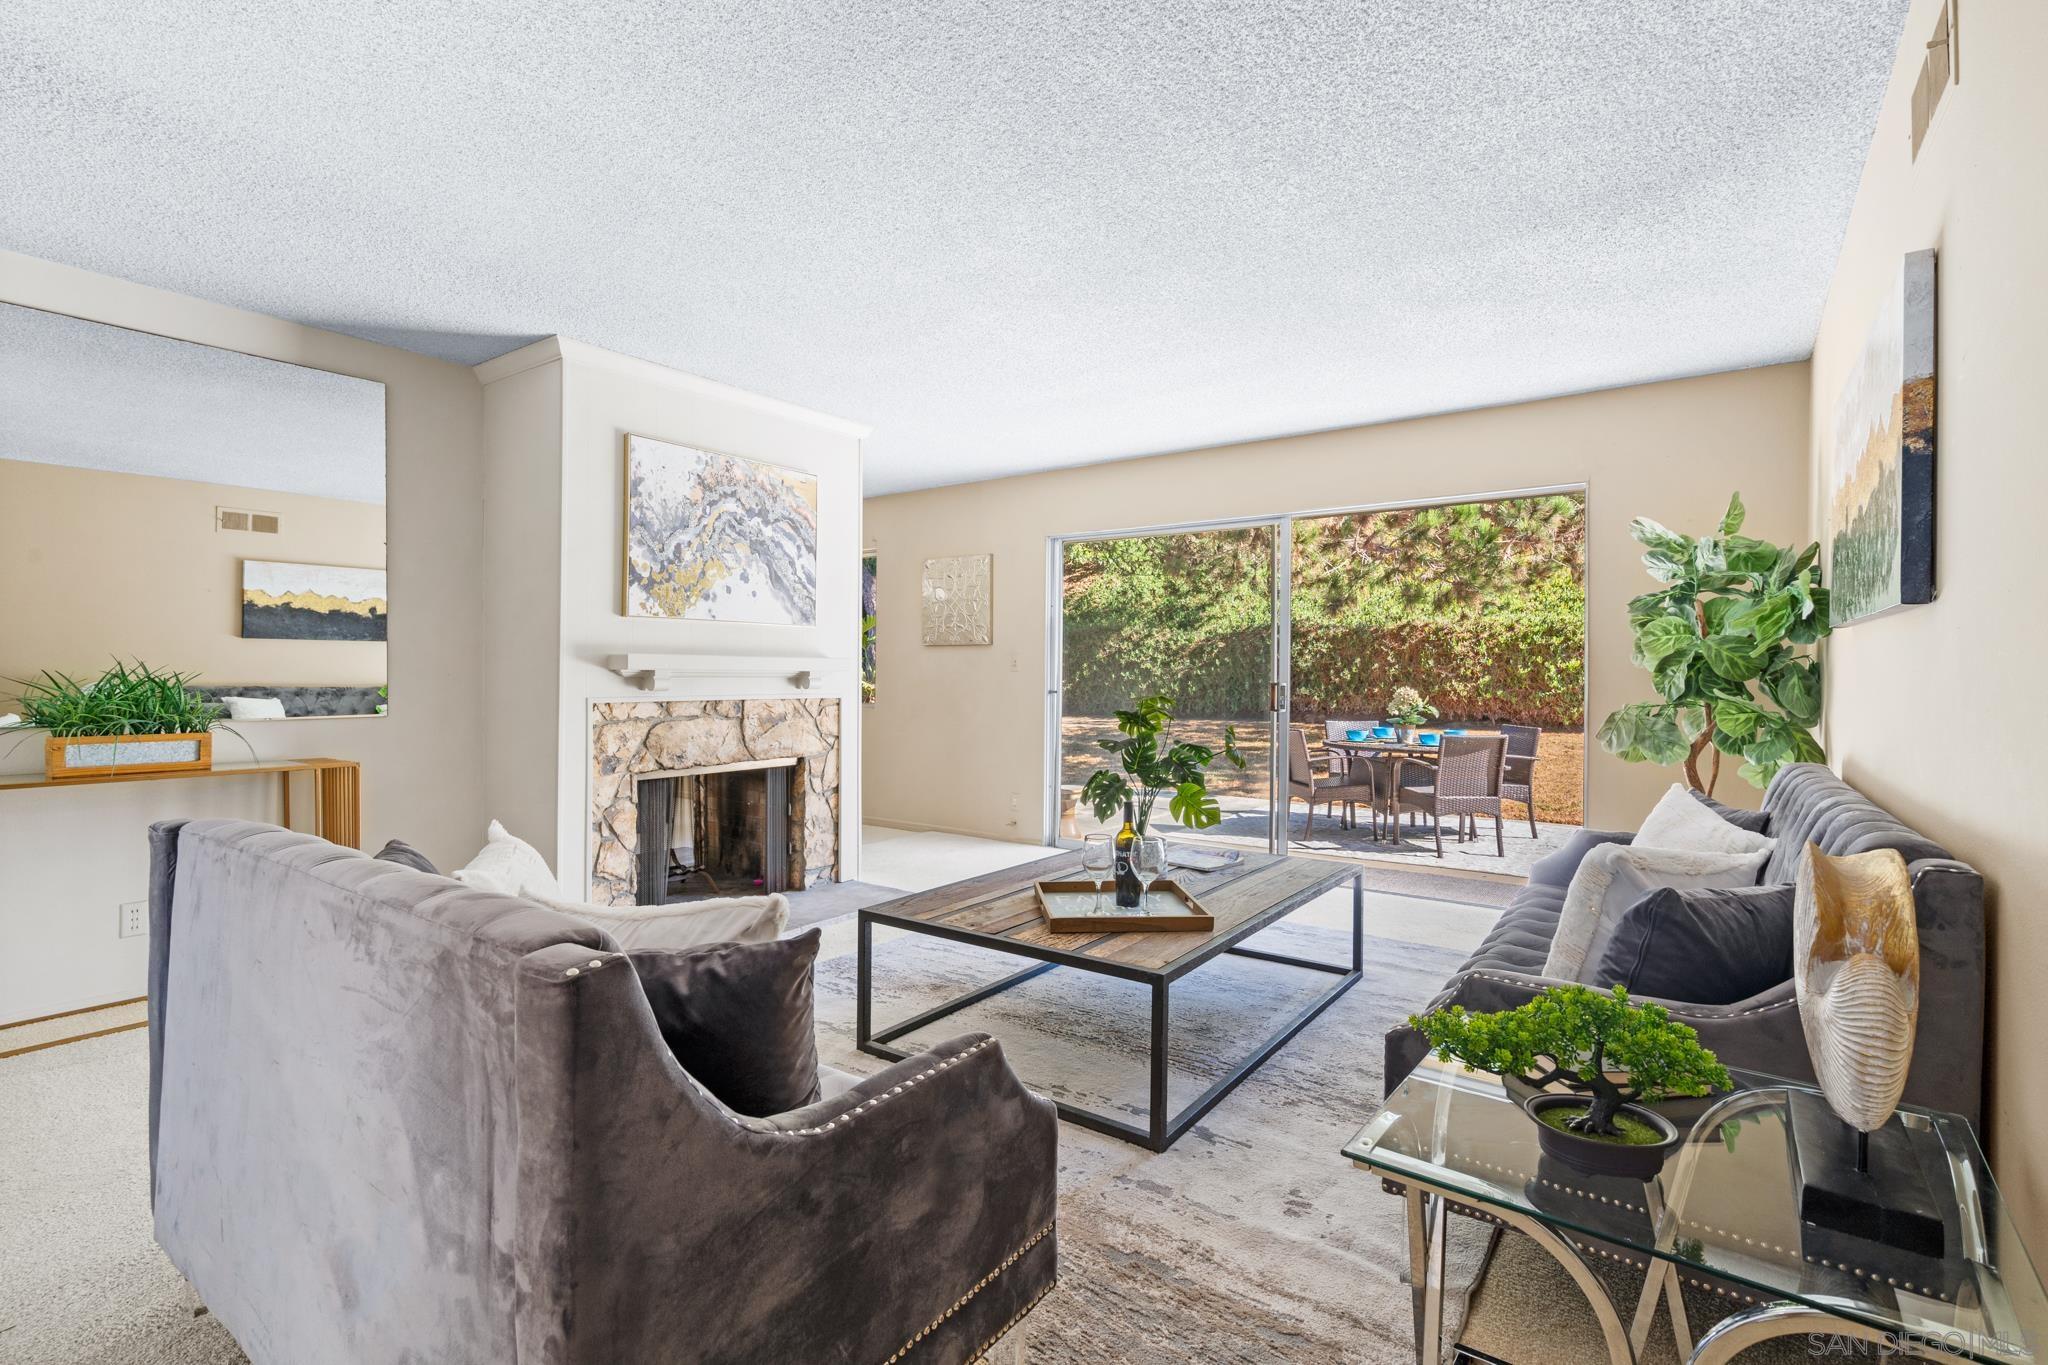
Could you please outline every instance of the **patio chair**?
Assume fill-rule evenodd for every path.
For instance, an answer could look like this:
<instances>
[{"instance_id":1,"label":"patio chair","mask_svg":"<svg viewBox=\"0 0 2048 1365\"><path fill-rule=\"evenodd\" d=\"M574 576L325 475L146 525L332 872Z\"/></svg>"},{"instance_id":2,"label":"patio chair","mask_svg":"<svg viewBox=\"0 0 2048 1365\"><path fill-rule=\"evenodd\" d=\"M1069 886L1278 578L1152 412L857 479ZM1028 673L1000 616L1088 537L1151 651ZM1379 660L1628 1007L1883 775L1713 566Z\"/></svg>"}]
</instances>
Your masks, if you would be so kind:
<instances>
[{"instance_id":1,"label":"patio chair","mask_svg":"<svg viewBox=\"0 0 2048 1365\"><path fill-rule=\"evenodd\" d=\"M1326 741L1338 741L1346 739L1349 730L1362 729L1368 732L1376 722L1349 720L1326 720L1324 724ZM1331 768L1333 773L1350 767L1355 757L1360 757L1335 748L1327 749Z\"/></svg>"},{"instance_id":2,"label":"patio chair","mask_svg":"<svg viewBox=\"0 0 2048 1365\"><path fill-rule=\"evenodd\" d=\"M1533 774L1537 759L1541 731L1538 726L1504 725L1498 727L1508 740L1502 791L1504 799L1522 801L1527 808L1532 839L1538 835L1533 799Z\"/></svg>"},{"instance_id":3,"label":"patio chair","mask_svg":"<svg viewBox=\"0 0 2048 1365\"><path fill-rule=\"evenodd\" d=\"M1409 785L1410 770L1425 766L1407 757L1396 762L1394 800L1399 809L1429 814L1434 828L1437 857L1443 858L1441 825L1445 815L1459 818L1462 839L1465 817L1491 813L1495 821L1497 854L1505 858L1501 810L1503 775L1507 736L1446 736L1428 788Z\"/></svg>"},{"instance_id":4,"label":"patio chair","mask_svg":"<svg viewBox=\"0 0 2048 1365\"><path fill-rule=\"evenodd\" d=\"M1377 786L1372 765L1360 765L1358 773L1332 771L1328 776L1319 776L1315 771L1305 735L1299 729L1289 728L1288 807L1296 798L1308 803L1305 837L1312 836L1314 807L1320 803L1333 807L1338 800L1344 801L1351 821L1355 826L1355 803L1362 798L1372 807L1374 835L1378 832Z\"/></svg>"}]
</instances>

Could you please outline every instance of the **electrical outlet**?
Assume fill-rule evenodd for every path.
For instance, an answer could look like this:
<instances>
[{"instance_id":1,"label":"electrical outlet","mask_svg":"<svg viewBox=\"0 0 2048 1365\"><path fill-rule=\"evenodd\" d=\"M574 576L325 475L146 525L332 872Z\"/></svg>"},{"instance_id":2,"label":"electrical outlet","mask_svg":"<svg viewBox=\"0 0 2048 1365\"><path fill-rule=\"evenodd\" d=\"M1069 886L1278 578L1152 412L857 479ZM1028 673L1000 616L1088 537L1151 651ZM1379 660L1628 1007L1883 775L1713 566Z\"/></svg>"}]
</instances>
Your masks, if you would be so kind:
<instances>
[{"instance_id":1,"label":"electrical outlet","mask_svg":"<svg viewBox=\"0 0 2048 1365\"><path fill-rule=\"evenodd\" d=\"M118 908L119 912L117 931L119 937L145 936L148 931L148 906L146 901L122 903Z\"/></svg>"}]
</instances>

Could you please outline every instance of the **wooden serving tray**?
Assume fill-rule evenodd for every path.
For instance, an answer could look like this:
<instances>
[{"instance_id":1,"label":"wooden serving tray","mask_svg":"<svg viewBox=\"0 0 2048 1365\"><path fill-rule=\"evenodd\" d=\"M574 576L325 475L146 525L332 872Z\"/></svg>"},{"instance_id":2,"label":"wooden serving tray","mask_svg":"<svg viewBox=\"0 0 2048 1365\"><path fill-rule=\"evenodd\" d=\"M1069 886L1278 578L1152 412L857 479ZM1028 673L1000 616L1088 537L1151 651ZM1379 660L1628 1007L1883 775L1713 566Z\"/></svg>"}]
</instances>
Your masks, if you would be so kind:
<instances>
[{"instance_id":1,"label":"wooden serving tray","mask_svg":"<svg viewBox=\"0 0 2048 1365\"><path fill-rule=\"evenodd\" d=\"M1084 880L1041 881L1034 883L1039 911L1049 930L1055 933L1123 932L1214 932L1214 918L1183 888L1171 879L1154 880L1149 889L1146 910L1121 909L1113 904L1114 885L1105 881L1099 912L1091 913L1089 907L1095 903L1095 883Z\"/></svg>"}]
</instances>

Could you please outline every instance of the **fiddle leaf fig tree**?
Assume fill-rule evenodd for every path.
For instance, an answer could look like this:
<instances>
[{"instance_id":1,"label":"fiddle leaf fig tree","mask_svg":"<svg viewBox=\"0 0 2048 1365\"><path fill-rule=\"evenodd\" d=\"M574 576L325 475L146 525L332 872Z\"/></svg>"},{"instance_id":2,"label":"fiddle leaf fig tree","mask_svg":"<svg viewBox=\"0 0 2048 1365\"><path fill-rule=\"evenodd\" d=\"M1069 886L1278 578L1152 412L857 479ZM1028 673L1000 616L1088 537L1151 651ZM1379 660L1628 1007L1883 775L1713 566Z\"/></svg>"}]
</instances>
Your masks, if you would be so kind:
<instances>
[{"instance_id":1,"label":"fiddle leaf fig tree","mask_svg":"<svg viewBox=\"0 0 2048 1365\"><path fill-rule=\"evenodd\" d=\"M1694 539L1642 517L1631 523L1630 535L1646 548L1643 563L1660 587L1629 602L1635 664L1650 671L1660 701L1627 704L1607 717L1596 735L1603 748L1628 762L1682 763L1690 787L1710 795L1717 785L1723 752L1741 759L1740 776L1762 788L1785 762L1822 761L1825 753L1809 732L1822 716L1822 670L1812 648L1830 632L1828 592L1822 585L1817 542L1799 551L1738 534L1746 514L1738 492L1714 533ZM1703 776L1700 759L1711 752L1710 764Z\"/></svg>"},{"instance_id":2,"label":"fiddle leaf fig tree","mask_svg":"<svg viewBox=\"0 0 2048 1365\"><path fill-rule=\"evenodd\" d=\"M1114 714L1121 738L1100 741L1100 747L1118 759L1122 770L1105 768L1090 775L1080 793L1099 820L1109 821L1127 799L1134 803L1136 832L1146 833L1154 803L1160 795L1170 793L1169 811L1187 829L1211 828L1221 821L1220 803L1207 791L1206 772L1218 755L1214 748L1190 741L1175 742L1167 732L1173 719L1174 698L1162 695L1143 698ZM1238 747L1234 725L1225 727L1222 755L1240 771L1247 763Z\"/></svg>"}]
</instances>

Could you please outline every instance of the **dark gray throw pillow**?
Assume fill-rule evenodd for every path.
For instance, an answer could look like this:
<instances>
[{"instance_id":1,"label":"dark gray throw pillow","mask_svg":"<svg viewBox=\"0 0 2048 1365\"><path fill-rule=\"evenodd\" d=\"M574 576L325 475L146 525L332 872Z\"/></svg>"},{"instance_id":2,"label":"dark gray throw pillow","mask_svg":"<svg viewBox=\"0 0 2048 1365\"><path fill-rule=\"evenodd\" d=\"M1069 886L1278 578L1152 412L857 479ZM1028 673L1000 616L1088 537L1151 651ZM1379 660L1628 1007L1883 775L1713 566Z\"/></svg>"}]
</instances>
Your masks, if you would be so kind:
<instances>
[{"instance_id":1,"label":"dark gray throw pillow","mask_svg":"<svg viewBox=\"0 0 2048 1365\"><path fill-rule=\"evenodd\" d=\"M1695 789L1688 788L1689 793L1697 800L1725 820L1739 828L1749 832L1769 835L1769 818L1768 812L1734 807L1721 802Z\"/></svg>"},{"instance_id":2,"label":"dark gray throw pillow","mask_svg":"<svg viewBox=\"0 0 2048 1365\"><path fill-rule=\"evenodd\" d=\"M1794 888L1790 883L1738 888L1659 888L1626 910L1600 958L1580 978L1603 989L1619 983L1633 995L1701 1004L1734 1004L1784 982L1792 976Z\"/></svg>"},{"instance_id":3,"label":"dark gray throw pillow","mask_svg":"<svg viewBox=\"0 0 2048 1365\"><path fill-rule=\"evenodd\" d=\"M1536 861L1528 875L1531 884L1568 887L1584 859L1594 848L1611 843L1631 844L1635 836L1632 832L1604 831L1581 827L1573 831L1563 845Z\"/></svg>"},{"instance_id":4,"label":"dark gray throw pillow","mask_svg":"<svg viewBox=\"0 0 2048 1365\"><path fill-rule=\"evenodd\" d=\"M400 864L431 875L440 875L439 870L433 863L417 850L401 840L392 839L374 857L379 860Z\"/></svg>"},{"instance_id":5,"label":"dark gray throw pillow","mask_svg":"<svg viewBox=\"0 0 2048 1365\"><path fill-rule=\"evenodd\" d=\"M819 1099L818 1061L814 1031L813 968L822 935L815 928L794 937L763 943L724 943L670 951L635 950L628 954L649 1001L663 1037L679 1065L729 1108L747 1116L764 1117L800 1108Z\"/></svg>"}]
</instances>

